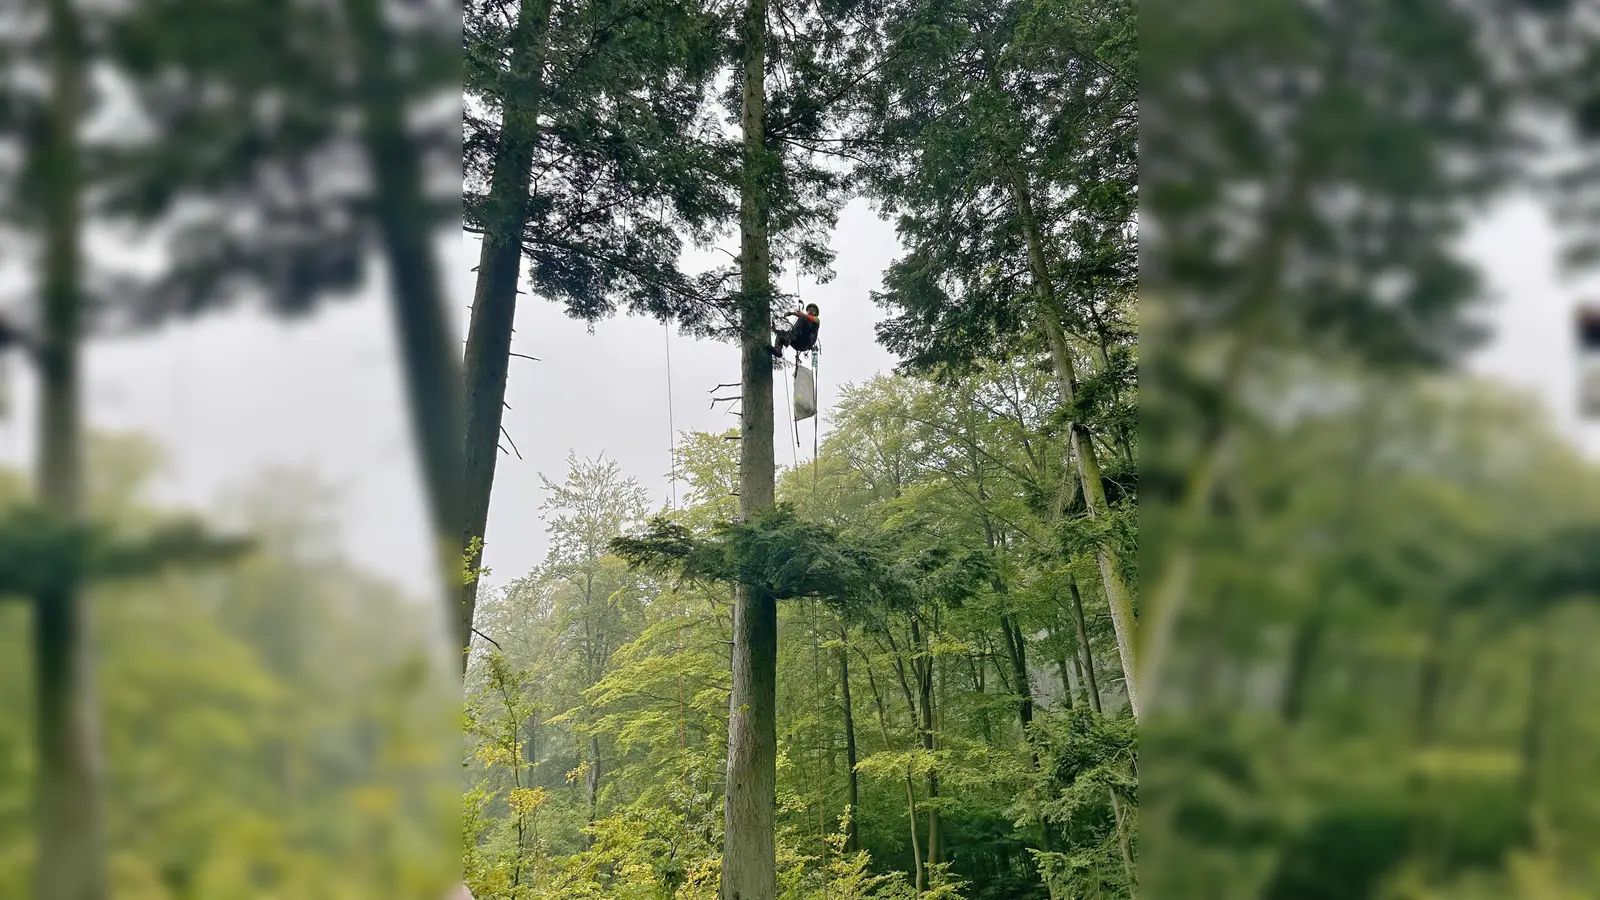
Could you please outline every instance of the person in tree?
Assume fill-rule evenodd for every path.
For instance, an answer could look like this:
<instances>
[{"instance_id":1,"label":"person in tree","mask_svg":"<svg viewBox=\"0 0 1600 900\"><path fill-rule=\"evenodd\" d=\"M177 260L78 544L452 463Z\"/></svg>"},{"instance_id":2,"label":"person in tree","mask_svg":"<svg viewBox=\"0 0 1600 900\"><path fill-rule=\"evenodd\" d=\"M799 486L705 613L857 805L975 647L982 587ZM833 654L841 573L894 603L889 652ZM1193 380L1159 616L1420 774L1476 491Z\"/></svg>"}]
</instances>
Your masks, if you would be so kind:
<instances>
[{"instance_id":1,"label":"person in tree","mask_svg":"<svg viewBox=\"0 0 1600 900\"><path fill-rule=\"evenodd\" d=\"M787 316L796 318L794 324L787 329L781 329L776 332L776 344L770 349L773 356L781 358L786 347L793 347L798 354L815 349L820 327L820 309L815 303L807 305L802 311L791 312Z\"/></svg>"}]
</instances>

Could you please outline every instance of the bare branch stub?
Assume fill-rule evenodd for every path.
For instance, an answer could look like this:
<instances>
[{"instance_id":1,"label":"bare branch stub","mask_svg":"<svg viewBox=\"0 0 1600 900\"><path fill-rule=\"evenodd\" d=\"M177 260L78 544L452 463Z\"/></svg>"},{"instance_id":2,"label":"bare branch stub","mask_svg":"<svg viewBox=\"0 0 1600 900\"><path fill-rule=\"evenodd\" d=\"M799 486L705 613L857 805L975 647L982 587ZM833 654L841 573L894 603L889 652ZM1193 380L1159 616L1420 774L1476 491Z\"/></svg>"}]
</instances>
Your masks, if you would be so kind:
<instances>
[{"instance_id":1,"label":"bare branch stub","mask_svg":"<svg viewBox=\"0 0 1600 900\"><path fill-rule=\"evenodd\" d=\"M509 433L502 424L500 429L501 433L505 436L508 443L510 443L513 450L519 460L523 459L520 453Z\"/></svg>"}]
</instances>

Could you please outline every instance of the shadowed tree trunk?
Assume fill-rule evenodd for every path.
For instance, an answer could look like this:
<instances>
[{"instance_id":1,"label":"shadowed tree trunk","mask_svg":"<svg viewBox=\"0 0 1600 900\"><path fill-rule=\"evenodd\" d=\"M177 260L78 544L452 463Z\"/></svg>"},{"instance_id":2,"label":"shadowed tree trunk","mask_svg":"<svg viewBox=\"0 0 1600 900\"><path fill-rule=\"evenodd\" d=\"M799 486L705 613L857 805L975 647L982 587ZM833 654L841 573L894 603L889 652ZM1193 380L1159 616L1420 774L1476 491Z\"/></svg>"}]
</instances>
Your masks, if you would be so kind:
<instances>
[{"instance_id":1,"label":"shadowed tree trunk","mask_svg":"<svg viewBox=\"0 0 1600 900\"><path fill-rule=\"evenodd\" d=\"M529 89L503 97L500 141L495 154L488 201L489 217L482 240L464 362L465 431L464 436L464 521L457 550L466 562L467 573L459 592L465 642L469 643L503 415L521 261L523 232L527 224L531 167L539 139L538 115L543 101L543 72L553 0L527 0L521 4L511 38L510 69L514 82L526 82Z\"/></svg>"},{"instance_id":2,"label":"shadowed tree trunk","mask_svg":"<svg viewBox=\"0 0 1600 900\"><path fill-rule=\"evenodd\" d=\"M724 842L721 881L722 900L775 900L776 706L777 618L775 599L765 589L739 584L735 594ZM741 118L743 146L740 192L740 273L741 424L740 517L747 522L774 504L774 420L772 394L771 304L768 183L774 158L767 150L764 131L767 24L767 0L748 0L743 19L743 73Z\"/></svg>"},{"instance_id":3,"label":"shadowed tree trunk","mask_svg":"<svg viewBox=\"0 0 1600 900\"><path fill-rule=\"evenodd\" d=\"M1096 713L1103 713L1102 702L1097 682L1091 648L1088 638L1081 594L1074 578L1069 578L1069 589L1073 603L1074 621L1078 637L1090 706Z\"/></svg>"},{"instance_id":4,"label":"shadowed tree trunk","mask_svg":"<svg viewBox=\"0 0 1600 900\"><path fill-rule=\"evenodd\" d=\"M918 696L921 719L921 747L931 756L936 748L935 740L934 673L933 661L926 632L919 628L913 619L912 629L921 662L913 666L918 682ZM931 767L926 778L928 798L936 803L928 809L928 833L927 860L930 868L940 863L942 850L941 831L941 819L937 805L940 789L937 767Z\"/></svg>"},{"instance_id":5,"label":"shadowed tree trunk","mask_svg":"<svg viewBox=\"0 0 1600 900\"><path fill-rule=\"evenodd\" d=\"M37 843L35 895L39 900L104 900L108 895L102 803L103 788L86 598L76 572L65 572L35 598L34 638L37 702ZM52 87L43 146L38 147L46 235L41 300L38 490L40 502L56 516L77 521L82 507L82 442L79 346L82 334L81 176L78 132L83 100L83 34L71 0L52 0L49 7L49 47Z\"/></svg>"},{"instance_id":6,"label":"shadowed tree trunk","mask_svg":"<svg viewBox=\"0 0 1600 900\"><path fill-rule=\"evenodd\" d=\"M1519 787L1525 816L1531 833L1538 808L1540 789L1539 767L1542 759L1545 740L1545 722L1548 712L1548 699L1554 655L1550 635L1541 627L1533 657L1530 663L1529 689L1526 719L1524 723L1521 745L1521 770Z\"/></svg>"},{"instance_id":7,"label":"shadowed tree trunk","mask_svg":"<svg viewBox=\"0 0 1600 900\"><path fill-rule=\"evenodd\" d=\"M840 628L841 644L838 652L844 720L848 785L848 802L850 809L850 818L847 826L844 853L853 854L860 849L859 830L860 803L859 798L859 777L856 767L858 763L848 660L848 633L846 629Z\"/></svg>"},{"instance_id":8,"label":"shadowed tree trunk","mask_svg":"<svg viewBox=\"0 0 1600 900\"><path fill-rule=\"evenodd\" d=\"M1299 721L1304 711L1306 696L1311 676L1321 645L1325 624L1323 615L1317 611L1311 611L1297 630L1291 650L1283 700L1280 713L1286 724L1293 724Z\"/></svg>"},{"instance_id":9,"label":"shadowed tree trunk","mask_svg":"<svg viewBox=\"0 0 1600 900\"><path fill-rule=\"evenodd\" d=\"M354 33L353 48L360 93L363 150L374 181L373 198L382 253L386 264L393 324L397 332L413 443L421 463L426 501L444 602L453 607L463 562L455 544L462 517L460 434L462 420L458 364L433 243L435 222L428 210L421 152L408 131L406 102L393 83L397 65L395 43L378 0L346 0L344 7ZM455 625L460 646L465 648L472 622L457 609L446 608L447 620Z\"/></svg>"},{"instance_id":10,"label":"shadowed tree trunk","mask_svg":"<svg viewBox=\"0 0 1600 900\"><path fill-rule=\"evenodd\" d=\"M912 855L914 867L914 885L916 893L920 895L925 888L925 872L919 842L916 799L911 771L908 767L904 774L903 780L906 791ZM893 752L893 747L887 730L886 713L881 693L878 688L872 668L869 660L867 669L868 679L876 709L881 734L886 752Z\"/></svg>"}]
</instances>

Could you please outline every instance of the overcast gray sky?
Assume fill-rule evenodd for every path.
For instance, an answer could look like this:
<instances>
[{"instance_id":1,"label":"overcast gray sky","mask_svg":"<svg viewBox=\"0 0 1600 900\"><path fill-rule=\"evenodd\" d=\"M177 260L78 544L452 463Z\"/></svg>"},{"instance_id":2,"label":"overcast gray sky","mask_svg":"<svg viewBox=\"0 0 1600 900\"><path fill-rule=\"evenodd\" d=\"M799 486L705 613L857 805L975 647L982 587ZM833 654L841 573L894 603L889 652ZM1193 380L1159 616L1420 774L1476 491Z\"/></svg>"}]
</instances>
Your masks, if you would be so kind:
<instances>
[{"instance_id":1,"label":"overcast gray sky","mask_svg":"<svg viewBox=\"0 0 1600 900\"><path fill-rule=\"evenodd\" d=\"M199 506L271 466L309 467L339 487L347 549L363 564L419 588L431 579L416 470L407 440L393 338L378 284L363 298L339 304L302 323L281 323L242 314L215 317L142 339L97 342L88 350L88 421L95 428L137 430L155 437L168 448L172 461L159 488L162 496ZM538 473L560 479L568 452L613 457L663 504L669 496L667 334L656 321L619 318L589 328L566 318L552 305L529 298L519 309L513 350L542 360L512 359L505 424L523 457L502 456L497 471L486 558L497 582L520 574L541 562L545 549ZM1542 213L1530 203L1515 203L1486 220L1468 244L1487 270L1499 303L1493 315L1500 335L1475 364L1536 392L1565 431L1594 448L1600 444L1575 418L1570 310L1579 287L1561 282L1553 262L1554 236ZM802 280L802 295L823 307L821 398L824 410L839 386L892 368L893 360L873 339L879 312L869 300L884 266L897 253L893 230L860 202L847 207L835 236L837 278L823 286ZM709 391L716 383L737 381L737 354L730 345L690 340L673 333L671 340L673 419L678 430L722 430L737 423L726 411L709 409ZM31 441L31 387L10 362L14 414L0 425L0 454L20 460ZM459 300L463 335L476 257L476 241L464 239L447 265L450 286ZM778 459L784 465L793 459L785 398L778 397ZM803 447L793 452L801 460L809 454L809 429Z\"/></svg>"}]
</instances>

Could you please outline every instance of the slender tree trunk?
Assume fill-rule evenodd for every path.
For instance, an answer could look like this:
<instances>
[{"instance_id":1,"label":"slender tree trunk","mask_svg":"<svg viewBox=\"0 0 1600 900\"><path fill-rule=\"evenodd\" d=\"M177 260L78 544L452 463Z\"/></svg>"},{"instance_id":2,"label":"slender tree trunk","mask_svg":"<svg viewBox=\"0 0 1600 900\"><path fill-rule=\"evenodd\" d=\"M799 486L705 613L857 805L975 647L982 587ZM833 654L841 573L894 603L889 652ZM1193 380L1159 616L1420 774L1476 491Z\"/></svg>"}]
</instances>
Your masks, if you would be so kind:
<instances>
[{"instance_id":1,"label":"slender tree trunk","mask_svg":"<svg viewBox=\"0 0 1600 900\"><path fill-rule=\"evenodd\" d=\"M896 652L895 668L913 728L917 731L919 746L930 755L935 748L933 722L931 664L926 635L912 615L909 621L912 642L909 648L914 655L911 661L911 674L918 684L913 690L893 635L886 631L891 647ZM927 810L928 828L927 860L930 866L939 861L938 782L936 770L930 770L926 780L928 792L927 798L936 804Z\"/></svg>"},{"instance_id":2,"label":"slender tree trunk","mask_svg":"<svg viewBox=\"0 0 1600 900\"><path fill-rule=\"evenodd\" d=\"M1111 340L1108 328L1103 318L1093 305L1089 303L1088 312L1095 330L1101 360L1106 372L1110 373L1112 366L1109 351ZM1131 465L1134 461L1127 425L1119 424L1115 437L1117 447L1124 460ZM1121 405L1121 389L1113 386L1111 397L1113 404Z\"/></svg>"},{"instance_id":3,"label":"slender tree trunk","mask_svg":"<svg viewBox=\"0 0 1600 900\"><path fill-rule=\"evenodd\" d=\"M87 599L75 573L63 573L62 578L35 598L34 643L37 701L37 841L35 895L40 900L104 900L108 895L102 801L103 785ZM80 517L82 502L82 433L79 383L82 299L80 128L84 54L82 30L71 0L51 0L48 24L52 90L44 145L40 150L46 232L42 285L38 483L39 500L54 515L74 522Z\"/></svg>"},{"instance_id":4,"label":"slender tree trunk","mask_svg":"<svg viewBox=\"0 0 1600 900\"><path fill-rule=\"evenodd\" d=\"M1061 325L1064 312L1051 279L1042 238L1039 233L1030 189L1021 175L1014 172L1011 186L1028 252L1035 293L1040 305L1040 322L1052 355L1060 397L1065 408L1073 405L1077 384L1071 352ZM1096 557L1115 632L1130 708L1135 718L1139 715L1136 621L1132 598L1121 572L1119 555L1113 548L1097 547ZM1098 458L1092 440L1080 423L1072 422L1068 424L1069 446L1089 511L1092 516L1103 517L1109 514Z\"/></svg>"},{"instance_id":5,"label":"slender tree trunk","mask_svg":"<svg viewBox=\"0 0 1600 900\"><path fill-rule=\"evenodd\" d=\"M1541 627L1530 668L1528 702L1521 743L1521 762L1520 791L1525 816L1531 831L1540 801L1540 769L1545 741L1545 725L1554 655L1550 637Z\"/></svg>"},{"instance_id":6,"label":"slender tree trunk","mask_svg":"<svg viewBox=\"0 0 1600 900\"><path fill-rule=\"evenodd\" d=\"M934 720L935 714L933 691L933 667L931 657L924 657L923 672L919 675L922 724L921 729L922 748L931 756L936 749ZM941 861L942 844L941 829L941 818L936 804L928 809L928 836L927 855L929 867L937 866ZM940 788L937 768L933 767L927 774L927 797L937 803ZM925 640L923 646L926 650Z\"/></svg>"},{"instance_id":7,"label":"slender tree trunk","mask_svg":"<svg viewBox=\"0 0 1600 900\"><path fill-rule=\"evenodd\" d=\"M1446 655L1452 617L1450 608L1442 605L1434 612L1427 634L1423 658L1419 666L1412 725L1414 753L1422 754L1436 743ZM1431 874L1437 871L1438 859L1437 851L1443 825L1433 813L1432 804L1428 802L1430 781L1420 768L1410 774L1409 787L1417 799L1419 810L1412 833L1412 850L1416 860L1420 862L1425 873Z\"/></svg>"},{"instance_id":8,"label":"slender tree trunk","mask_svg":"<svg viewBox=\"0 0 1600 900\"><path fill-rule=\"evenodd\" d=\"M838 652L843 705L848 785L847 791L850 816L846 833L845 854L854 854L860 850L859 829L860 804L859 795L859 776L856 769L858 762L848 660L848 631L840 628L841 646Z\"/></svg>"},{"instance_id":9,"label":"slender tree trunk","mask_svg":"<svg viewBox=\"0 0 1600 900\"><path fill-rule=\"evenodd\" d=\"M735 594L724 846L721 887L723 900L775 900L776 704L777 613L775 599L763 589L741 584ZM748 522L774 505L774 422L772 392L770 250L768 189L774 158L767 150L764 131L767 0L748 0L743 23L744 48L741 122L743 134L740 224L741 427L740 514Z\"/></svg>"},{"instance_id":10,"label":"slender tree trunk","mask_svg":"<svg viewBox=\"0 0 1600 900\"><path fill-rule=\"evenodd\" d=\"M539 759L538 751L539 725L539 711L536 707L531 713L529 725L527 761L531 772L538 765Z\"/></svg>"},{"instance_id":11,"label":"slender tree trunk","mask_svg":"<svg viewBox=\"0 0 1600 900\"><path fill-rule=\"evenodd\" d=\"M1014 624L1009 615L1001 614L1000 621L1013 674L1018 701L1019 720L1026 740L1026 733L1033 720L1033 701L1027 668L1025 643L1019 628Z\"/></svg>"},{"instance_id":12,"label":"slender tree trunk","mask_svg":"<svg viewBox=\"0 0 1600 900\"><path fill-rule=\"evenodd\" d=\"M589 764L586 781L586 794L588 823L592 826L597 818L598 793L601 777L601 761L599 741L597 735L591 735L588 750Z\"/></svg>"},{"instance_id":13,"label":"slender tree trunk","mask_svg":"<svg viewBox=\"0 0 1600 900\"><path fill-rule=\"evenodd\" d=\"M1080 646L1090 705L1096 713L1103 713L1102 701L1096 678L1091 646L1089 642L1081 595L1075 578L1069 578L1069 590L1072 597L1076 629Z\"/></svg>"},{"instance_id":14,"label":"slender tree trunk","mask_svg":"<svg viewBox=\"0 0 1600 900\"><path fill-rule=\"evenodd\" d=\"M1281 711L1281 715L1285 723L1293 724L1299 721L1304 710L1306 693L1321 644L1325 626L1325 622L1321 613L1315 610L1310 613L1297 630L1292 646Z\"/></svg>"},{"instance_id":15,"label":"slender tree trunk","mask_svg":"<svg viewBox=\"0 0 1600 900\"><path fill-rule=\"evenodd\" d=\"M540 137L538 122L544 91L543 69L553 0L523 0L511 37L510 70L515 80L528 83L528 89L500 98L502 109L501 134L493 162L486 228L483 235L464 360L464 516L459 549L468 570L460 590L460 615L465 624L464 638L469 643L502 423L528 205L532 163Z\"/></svg>"},{"instance_id":16,"label":"slender tree trunk","mask_svg":"<svg viewBox=\"0 0 1600 900\"><path fill-rule=\"evenodd\" d=\"M1074 694L1077 689L1076 680L1073 676L1068 662L1065 641L1058 628L1059 623L1053 620L1048 626L1056 666L1058 671L1064 705L1068 708L1074 707ZM1059 605L1059 597L1057 593L1056 600Z\"/></svg>"},{"instance_id":17,"label":"slender tree trunk","mask_svg":"<svg viewBox=\"0 0 1600 900\"><path fill-rule=\"evenodd\" d=\"M465 647L472 623L454 608L462 562L455 543L462 519L460 433L462 422L459 369L432 241L434 224L423 189L423 168L418 149L408 132L404 99L394 86L395 46L377 0L346 0L345 9L355 34L354 46L363 113L362 136L365 156L374 178L373 197L390 287L390 303L401 352L413 442L420 459L437 564L449 621L457 624L458 645Z\"/></svg>"},{"instance_id":18,"label":"slender tree trunk","mask_svg":"<svg viewBox=\"0 0 1600 900\"><path fill-rule=\"evenodd\" d=\"M1029 744L1030 769L1037 771L1040 765L1038 753L1029 733L1033 719L1034 707L1027 667L1025 640L1019 627L1014 624L1008 615L1001 615L1001 625L1005 636L1018 696L1018 712L1023 740ZM1039 824L1039 836L1041 849L1048 853L1055 851L1056 840L1050 823L1042 820ZM1041 876L1051 899L1057 897L1057 888L1051 879ZM996 581L997 590L1003 587L1003 582ZM1065 680L1064 663L1062 671Z\"/></svg>"},{"instance_id":19,"label":"slender tree trunk","mask_svg":"<svg viewBox=\"0 0 1600 900\"><path fill-rule=\"evenodd\" d=\"M920 895L925 889L925 873L919 843L916 798L910 769L908 767L903 778L907 798L911 846L914 867L915 891ZM880 726L880 731L886 751L894 751L888 734L886 720L886 713L881 693L876 684L874 673L869 663L867 672Z\"/></svg>"}]
</instances>

